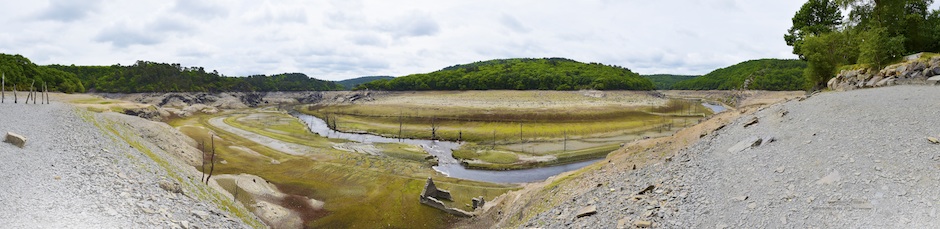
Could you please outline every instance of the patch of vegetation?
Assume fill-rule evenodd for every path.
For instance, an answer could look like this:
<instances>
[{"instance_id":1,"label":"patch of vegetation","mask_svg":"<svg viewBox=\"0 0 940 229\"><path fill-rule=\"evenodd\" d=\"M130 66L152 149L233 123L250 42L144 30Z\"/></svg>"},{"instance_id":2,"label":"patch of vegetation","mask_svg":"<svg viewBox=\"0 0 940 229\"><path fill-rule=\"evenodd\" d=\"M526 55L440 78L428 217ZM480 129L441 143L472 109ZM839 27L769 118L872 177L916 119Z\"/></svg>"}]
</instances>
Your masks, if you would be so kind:
<instances>
[{"instance_id":1,"label":"patch of vegetation","mask_svg":"<svg viewBox=\"0 0 940 229\"><path fill-rule=\"evenodd\" d=\"M401 144L390 144L377 146L382 150L392 152L400 157L373 156L336 150L332 148L333 141L308 132L303 124L286 114L278 112L260 112L248 111L224 116L200 115L170 121L171 125L179 127L182 132L196 140L209 138L211 132L218 136L216 140L217 160L226 160L226 164L216 164L215 172L219 174L236 174L245 173L257 175L275 184L285 193L309 197L326 202L326 214L305 223L307 227L343 228L358 227L374 227L377 221L388 227L429 228L445 227L456 218L439 210L421 205L417 199L427 177L433 177L438 186L450 190L454 196L453 206L463 208L465 203L470 203L471 198L482 195L489 199L517 187L456 179L440 175L417 158L416 152ZM297 156L283 153L208 124L208 119L223 117L227 124L281 141L304 145L311 149L303 155ZM234 150L239 147L247 148L254 154L244 150ZM271 159L277 160L280 164L272 164Z\"/></svg>"},{"instance_id":2,"label":"patch of vegetation","mask_svg":"<svg viewBox=\"0 0 940 229\"><path fill-rule=\"evenodd\" d=\"M653 83L624 67L594 63L583 63L568 59L560 58L519 58L515 59L499 59L452 66L430 73L409 75L387 80L378 80L360 85L355 89L389 90L401 91L408 90L496 90L500 89L517 90L575 90L586 89L609 90L650 90L654 89Z\"/></svg>"},{"instance_id":3,"label":"patch of vegetation","mask_svg":"<svg viewBox=\"0 0 940 229\"><path fill-rule=\"evenodd\" d=\"M671 89L680 90L728 90L741 89L744 85L745 81L750 80L747 90L756 90L787 91L805 90L807 86L806 80L803 76L803 71L808 66L806 62L799 60L761 59L759 60L751 60L736 64L728 67L715 70L703 76L678 82L673 85Z\"/></svg>"},{"instance_id":4,"label":"patch of vegetation","mask_svg":"<svg viewBox=\"0 0 940 229\"><path fill-rule=\"evenodd\" d=\"M672 86L680 81L689 80L700 76L694 75L683 75L661 74L655 74L651 75L643 75L643 77L648 79L654 83L656 90L668 90L672 89Z\"/></svg>"}]
</instances>

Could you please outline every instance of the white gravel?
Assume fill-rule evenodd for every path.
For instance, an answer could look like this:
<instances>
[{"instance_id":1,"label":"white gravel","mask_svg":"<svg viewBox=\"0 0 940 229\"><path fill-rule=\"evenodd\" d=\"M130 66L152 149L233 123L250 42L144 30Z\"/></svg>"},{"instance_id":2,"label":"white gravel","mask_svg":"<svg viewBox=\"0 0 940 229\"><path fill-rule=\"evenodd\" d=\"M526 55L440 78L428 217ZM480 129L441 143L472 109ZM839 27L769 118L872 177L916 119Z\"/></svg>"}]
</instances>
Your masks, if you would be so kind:
<instances>
[{"instance_id":1,"label":"white gravel","mask_svg":"<svg viewBox=\"0 0 940 229\"><path fill-rule=\"evenodd\" d=\"M930 143L925 137L940 135L940 87L924 86L895 86L882 88L818 94L804 101L794 101L769 107L752 115L746 115L724 128L703 138L667 161L628 171L613 171L614 176L587 176L583 181L598 183L597 187L527 220L522 227L563 228L630 228L639 221L651 221L654 228L940 228L940 145ZM753 137L776 140L739 152L729 151L735 144ZM574 213L586 206L596 206L597 214L578 218ZM760 122L745 128L743 123L756 116ZM650 185L655 185L654 189L642 195L636 193Z\"/></svg>"},{"instance_id":2,"label":"white gravel","mask_svg":"<svg viewBox=\"0 0 940 229\"><path fill-rule=\"evenodd\" d=\"M243 228L247 226L239 220L228 216L211 204L180 194L164 191L156 183L168 175L166 171L140 152L131 147L121 139L100 131L94 125L83 120L71 106L55 102L51 105L15 104L8 100L0 106L0 135L11 131L29 138L24 149L5 143L0 144L0 228L219 228Z\"/></svg>"}]
</instances>

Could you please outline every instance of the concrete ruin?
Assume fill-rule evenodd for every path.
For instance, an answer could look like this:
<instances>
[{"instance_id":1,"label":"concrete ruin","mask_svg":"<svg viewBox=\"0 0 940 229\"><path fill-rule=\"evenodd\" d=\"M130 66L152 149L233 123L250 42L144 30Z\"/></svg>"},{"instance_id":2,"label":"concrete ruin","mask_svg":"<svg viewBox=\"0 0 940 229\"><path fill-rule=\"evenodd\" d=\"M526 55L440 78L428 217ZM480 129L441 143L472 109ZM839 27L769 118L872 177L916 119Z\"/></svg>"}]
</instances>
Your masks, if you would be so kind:
<instances>
[{"instance_id":1,"label":"concrete ruin","mask_svg":"<svg viewBox=\"0 0 940 229\"><path fill-rule=\"evenodd\" d=\"M449 191L440 189L437 188L432 179L429 177L426 184L424 189L420 195L419 199L420 203L442 210L446 212L457 216L466 217L473 217L475 214L456 208L447 207L441 200L453 201L452 197ZM474 201L475 206L476 205L477 201ZM482 200L482 196L480 199Z\"/></svg>"}]
</instances>

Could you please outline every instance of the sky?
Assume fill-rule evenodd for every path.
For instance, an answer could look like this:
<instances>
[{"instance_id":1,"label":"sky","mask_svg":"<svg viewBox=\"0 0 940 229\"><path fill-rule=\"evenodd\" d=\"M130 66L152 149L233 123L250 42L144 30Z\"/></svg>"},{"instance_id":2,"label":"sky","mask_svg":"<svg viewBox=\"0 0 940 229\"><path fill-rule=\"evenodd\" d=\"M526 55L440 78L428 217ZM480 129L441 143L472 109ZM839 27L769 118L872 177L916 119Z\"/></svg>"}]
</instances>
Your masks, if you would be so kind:
<instances>
[{"instance_id":1,"label":"sky","mask_svg":"<svg viewBox=\"0 0 940 229\"><path fill-rule=\"evenodd\" d=\"M561 57L583 62L595 62L626 67L639 74L702 74L747 60L763 58L796 58L782 36L791 25L791 19L805 0L516 0L389 1L385 0L296 1L292 0L265 1L69 0L0 0L0 53L23 55L38 64L113 65L130 65L139 60L198 66L230 76L300 72L319 79L338 80L362 76L383 75L397 76L430 72L449 66L491 59Z\"/></svg>"}]
</instances>

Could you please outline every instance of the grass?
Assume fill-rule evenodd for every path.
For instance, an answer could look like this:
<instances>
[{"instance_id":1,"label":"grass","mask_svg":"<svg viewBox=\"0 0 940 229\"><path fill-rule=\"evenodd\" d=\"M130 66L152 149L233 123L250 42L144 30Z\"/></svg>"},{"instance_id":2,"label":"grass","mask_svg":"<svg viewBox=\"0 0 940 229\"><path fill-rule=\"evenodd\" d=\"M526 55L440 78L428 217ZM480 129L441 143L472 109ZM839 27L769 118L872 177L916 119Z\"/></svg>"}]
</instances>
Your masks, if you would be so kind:
<instances>
[{"instance_id":1,"label":"grass","mask_svg":"<svg viewBox=\"0 0 940 229\"><path fill-rule=\"evenodd\" d=\"M224 120L227 124L282 141L305 145L313 150L308 154L301 156L285 154L209 125L208 120L218 116L208 115L199 115L171 121L171 125L179 127L185 134L195 139L207 139L212 132L219 136L216 141L217 159L226 160L228 164L216 164L215 172L219 174L232 174L247 173L257 175L273 183L286 193L314 198L325 202L326 215L305 222L307 227L346 228L364 227L433 228L445 227L456 218L441 211L419 204L418 197L427 177L433 177L438 186L450 190L456 201L447 204L469 210L463 205L470 203L470 199L477 196L491 198L517 187L448 178L438 174L423 163L423 153L419 161L419 154L412 148L399 144L386 144L378 147L397 157L372 156L335 150L331 146L335 141L307 132L305 126L297 120L284 113L249 111L227 115ZM257 153L246 153L240 150L234 150L229 146L240 146ZM281 164L273 165L268 158L278 160Z\"/></svg>"}]
</instances>

